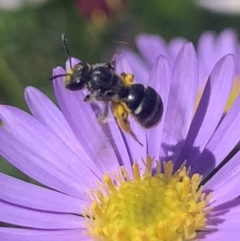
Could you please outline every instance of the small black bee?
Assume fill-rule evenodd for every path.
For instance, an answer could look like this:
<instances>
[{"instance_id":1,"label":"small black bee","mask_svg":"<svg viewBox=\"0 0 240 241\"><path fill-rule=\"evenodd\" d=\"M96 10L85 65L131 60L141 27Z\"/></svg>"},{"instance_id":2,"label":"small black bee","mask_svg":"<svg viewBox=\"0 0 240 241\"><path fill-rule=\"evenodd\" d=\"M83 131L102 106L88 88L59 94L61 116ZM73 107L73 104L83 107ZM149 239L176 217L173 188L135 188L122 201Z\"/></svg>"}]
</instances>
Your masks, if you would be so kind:
<instances>
[{"instance_id":1,"label":"small black bee","mask_svg":"<svg viewBox=\"0 0 240 241\"><path fill-rule=\"evenodd\" d=\"M114 64L112 63L99 63L90 65L89 63L81 62L72 67L70 62L71 69L64 75L53 76L50 80L64 76L64 84L66 88L72 91L80 90L86 88L89 93L85 96L84 101L89 101L93 100L105 102L103 114L100 117L100 121L104 122L108 114L108 103L110 102L113 108L113 113L120 128L124 131L132 135L137 142L142 145L138 140L136 136L131 129L128 117L129 114L133 116L136 121L144 128L149 128L157 124L161 119L163 112L163 104L160 96L153 88L141 84L133 83L134 77L132 74L123 73L120 75L116 74ZM63 33L62 38L63 44L68 57L70 60L70 56L65 36Z\"/></svg>"}]
</instances>

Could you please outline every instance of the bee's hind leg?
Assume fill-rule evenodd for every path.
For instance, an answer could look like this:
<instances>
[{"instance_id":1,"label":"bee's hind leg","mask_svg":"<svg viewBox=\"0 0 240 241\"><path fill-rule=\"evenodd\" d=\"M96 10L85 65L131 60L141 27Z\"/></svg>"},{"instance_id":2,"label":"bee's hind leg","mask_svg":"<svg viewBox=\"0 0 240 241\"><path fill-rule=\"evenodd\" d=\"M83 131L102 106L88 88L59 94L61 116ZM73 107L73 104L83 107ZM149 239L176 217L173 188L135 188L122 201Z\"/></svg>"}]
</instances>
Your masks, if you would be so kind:
<instances>
[{"instance_id":1,"label":"bee's hind leg","mask_svg":"<svg viewBox=\"0 0 240 241\"><path fill-rule=\"evenodd\" d=\"M98 117L99 122L101 123L105 123L107 122L109 110L108 101L104 101L103 103L104 103L103 109L100 113Z\"/></svg>"},{"instance_id":2,"label":"bee's hind leg","mask_svg":"<svg viewBox=\"0 0 240 241\"><path fill-rule=\"evenodd\" d=\"M144 145L138 140L138 139L136 135L131 128L130 123L128 119L128 113L127 111L121 103L112 102L113 110L114 115L117 121L119 127L124 131L128 133L142 146Z\"/></svg>"}]
</instances>

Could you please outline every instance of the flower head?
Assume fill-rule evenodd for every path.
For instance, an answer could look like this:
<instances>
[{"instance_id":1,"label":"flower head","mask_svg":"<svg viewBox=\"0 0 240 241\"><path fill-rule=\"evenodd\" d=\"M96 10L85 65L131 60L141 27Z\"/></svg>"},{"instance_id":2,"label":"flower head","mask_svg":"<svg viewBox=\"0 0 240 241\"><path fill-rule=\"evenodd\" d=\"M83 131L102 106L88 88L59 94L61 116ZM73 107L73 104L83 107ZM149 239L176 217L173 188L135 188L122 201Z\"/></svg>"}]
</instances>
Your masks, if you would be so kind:
<instances>
[{"instance_id":1,"label":"flower head","mask_svg":"<svg viewBox=\"0 0 240 241\"><path fill-rule=\"evenodd\" d=\"M213 170L220 165L239 140L237 133L240 119L239 104L239 97L219 125L231 88L234 74L234 63L232 55L224 56L212 70L196 112L194 111L198 85L198 68L196 55L192 43L187 43L182 47L172 67L166 58L160 55L154 63L149 79L145 79L137 72L136 81L151 86L160 93L165 109L161 123L153 129L143 130L132 120L132 127L144 146L139 145L131 136L123 134L111 115L106 125L102 126L97 121L96 112L99 107L84 103L84 93L80 91L72 92L64 88L62 77L54 79L54 90L60 109L38 90L32 87L27 88L25 94L26 100L32 115L10 106L0 106L0 116L5 126L0 128L0 154L16 167L43 185L44 187L27 183L1 173L0 178L0 221L17 227L0 227L0 240L12 241L21 240L59 240L66 241L91 240L112 241L165 240L211 240L224 239L239 240L238 227L239 197L239 152L208 180L206 179ZM117 72L133 73L130 66L122 55L116 56ZM53 76L64 74L65 69L58 67L53 70ZM73 65L78 61L72 58Z\"/></svg>"}]
</instances>

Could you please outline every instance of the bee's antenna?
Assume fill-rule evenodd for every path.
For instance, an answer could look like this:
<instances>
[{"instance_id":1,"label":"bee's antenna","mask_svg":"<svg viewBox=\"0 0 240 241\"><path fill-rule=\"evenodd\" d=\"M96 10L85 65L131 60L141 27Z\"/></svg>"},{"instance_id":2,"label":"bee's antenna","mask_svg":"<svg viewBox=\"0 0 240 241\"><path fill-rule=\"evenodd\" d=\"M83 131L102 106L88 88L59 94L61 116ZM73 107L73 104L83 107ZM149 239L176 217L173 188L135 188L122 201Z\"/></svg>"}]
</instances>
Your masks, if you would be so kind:
<instances>
[{"instance_id":1,"label":"bee's antenna","mask_svg":"<svg viewBox=\"0 0 240 241\"><path fill-rule=\"evenodd\" d=\"M71 58L69 50L67 43L67 40L64 33L62 33L62 40L63 46L65 50L67 57L69 59L70 65L71 70L72 68Z\"/></svg>"}]
</instances>

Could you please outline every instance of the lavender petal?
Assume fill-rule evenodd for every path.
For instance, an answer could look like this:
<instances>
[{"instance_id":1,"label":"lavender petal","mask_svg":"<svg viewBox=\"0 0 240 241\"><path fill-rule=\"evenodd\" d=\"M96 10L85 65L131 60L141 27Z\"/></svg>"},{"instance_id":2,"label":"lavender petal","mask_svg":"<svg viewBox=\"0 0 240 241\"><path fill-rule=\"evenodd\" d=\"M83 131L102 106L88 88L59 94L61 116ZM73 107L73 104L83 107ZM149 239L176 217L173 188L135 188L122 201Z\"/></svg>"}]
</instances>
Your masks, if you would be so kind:
<instances>
[{"instance_id":1,"label":"lavender petal","mask_svg":"<svg viewBox=\"0 0 240 241\"><path fill-rule=\"evenodd\" d=\"M0 227L0 240L7 241L59 241L91 241L92 239L84 235L82 230L81 229L73 230L62 230L58 231L54 230L50 231L40 230L28 229L10 228Z\"/></svg>"},{"instance_id":2,"label":"lavender petal","mask_svg":"<svg viewBox=\"0 0 240 241\"><path fill-rule=\"evenodd\" d=\"M103 130L101 125L98 121L97 117L89 103L84 102L84 95L82 91L70 91L66 89L63 84L63 78L57 78L53 80L55 94L59 104L61 110L81 145L86 152L89 157L102 172L109 172L116 169L119 165L118 160L108 139ZM54 69L53 75L64 74L66 71L59 67Z\"/></svg>"},{"instance_id":3,"label":"lavender petal","mask_svg":"<svg viewBox=\"0 0 240 241\"><path fill-rule=\"evenodd\" d=\"M194 117L191 126L181 155L179 159L179 162L186 159L189 165L193 166L196 160L205 147L209 140L212 136L218 125L223 114L225 106L229 96L231 90L233 78L234 70L234 64L232 55L227 55L220 60L216 65L212 72L206 85L201 99Z\"/></svg>"},{"instance_id":4,"label":"lavender petal","mask_svg":"<svg viewBox=\"0 0 240 241\"><path fill-rule=\"evenodd\" d=\"M69 126L66 120L61 112L52 101L48 98L41 92L37 89L33 87L28 87L25 92L25 96L28 106L32 113L35 118L39 121L47 128L64 142L79 158L79 162L84 162L83 166L86 165L101 179L101 174L98 169L90 159L79 143L71 128Z\"/></svg>"},{"instance_id":5,"label":"lavender petal","mask_svg":"<svg viewBox=\"0 0 240 241\"><path fill-rule=\"evenodd\" d=\"M39 122L30 115L16 108L7 106L0 106L0 116L8 130L20 141L27 146L28 146L31 151L35 153L44 160L44 159L62 173L69 181L84 184L89 187L96 178L96 177L89 168L85 165L84 161L79 158L58 138L53 134ZM88 179L85 177L88 176Z\"/></svg>"},{"instance_id":6,"label":"lavender petal","mask_svg":"<svg viewBox=\"0 0 240 241\"><path fill-rule=\"evenodd\" d=\"M130 66L131 66L132 72L134 74L134 78L136 82L143 84L146 84L149 76L149 69L147 66L140 58L137 54L132 51L128 49L123 49L119 50L119 51L123 53L125 59L126 58ZM127 73L129 72L124 72Z\"/></svg>"},{"instance_id":7,"label":"lavender petal","mask_svg":"<svg viewBox=\"0 0 240 241\"><path fill-rule=\"evenodd\" d=\"M0 220L5 223L12 224L20 226L27 227L43 229L73 229L84 228L84 218L76 215L64 214L58 214L46 212L32 210L28 208L24 208L1 201L0 202Z\"/></svg>"},{"instance_id":8,"label":"lavender petal","mask_svg":"<svg viewBox=\"0 0 240 241\"><path fill-rule=\"evenodd\" d=\"M223 203L231 200L238 197L240 193L239 179L240 167L239 163L240 161L240 152L239 152L230 160L212 177L204 186L205 189L214 190L214 194L212 200L214 202L214 206L219 205Z\"/></svg>"},{"instance_id":9,"label":"lavender petal","mask_svg":"<svg viewBox=\"0 0 240 241\"><path fill-rule=\"evenodd\" d=\"M144 146L140 146L138 142L135 140L133 138L130 134L126 133L123 134L126 141L126 145L127 145L131 161L139 160L146 157L146 132L140 127L138 123L130 118L131 127L133 131L136 135L138 139L143 145ZM114 60L116 63L116 72L119 73L125 72L126 73L133 73L129 64L127 60L123 54L117 54L114 56ZM144 164L140 161L139 161L139 165L143 168L144 168Z\"/></svg>"},{"instance_id":10,"label":"lavender petal","mask_svg":"<svg viewBox=\"0 0 240 241\"><path fill-rule=\"evenodd\" d=\"M155 62L157 58L160 54L169 58L169 53L168 53L166 44L164 40L164 39L157 35L143 34L141 34L136 37L136 42L138 49L144 58L151 67Z\"/></svg>"},{"instance_id":11,"label":"lavender petal","mask_svg":"<svg viewBox=\"0 0 240 241\"><path fill-rule=\"evenodd\" d=\"M33 152L30 148L17 139L10 133L1 127L0 128L0 154L13 165L17 168L31 177L37 181L47 186L67 194L71 196L77 197L84 200L86 198L84 194L84 186L80 183L78 183L74 180L72 180L71 176L60 170L56 164L48 161L47 156L44 158L39 156L38 153Z\"/></svg>"},{"instance_id":12,"label":"lavender petal","mask_svg":"<svg viewBox=\"0 0 240 241\"><path fill-rule=\"evenodd\" d=\"M239 109L240 103L240 97L238 97L232 107L226 115L220 124L218 128L209 142L206 147L196 161L192 169L192 172L196 172L200 173L204 176L208 175L213 169L213 168L217 167L232 150L236 146L239 141L239 136L235 134L240 131L239 129L240 115ZM214 156L214 165L211 165L210 160L213 159Z\"/></svg>"},{"instance_id":13,"label":"lavender petal","mask_svg":"<svg viewBox=\"0 0 240 241\"><path fill-rule=\"evenodd\" d=\"M59 212L66 213L73 213L78 214L80 210L82 210L86 205L86 201L81 200L61 193L38 186L25 182L2 173L0 173L0 200L28 208L40 210L45 211Z\"/></svg>"},{"instance_id":14,"label":"lavender petal","mask_svg":"<svg viewBox=\"0 0 240 241\"><path fill-rule=\"evenodd\" d=\"M172 70L170 64L166 58L164 56L160 55L153 66L152 71L151 71L148 84L156 90L160 95L163 103L163 107L164 109L162 119L160 123L155 127L150 128L147 132L147 141L148 139L147 151L148 155L149 155L158 159L160 155L160 149L162 137L163 129L165 124L165 116L167 105L170 85L171 79Z\"/></svg>"},{"instance_id":15,"label":"lavender petal","mask_svg":"<svg viewBox=\"0 0 240 241\"><path fill-rule=\"evenodd\" d=\"M190 43L188 43L183 46L176 59L173 69L173 73L170 87L169 94L168 102L166 112L165 123L168 123L164 127L162 142L162 148L161 153L165 153L164 159L171 159L174 163L182 148L183 144L188 132L193 116L198 84L198 80L197 63L195 51L193 45Z\"/></svg>"}]
</instances>

